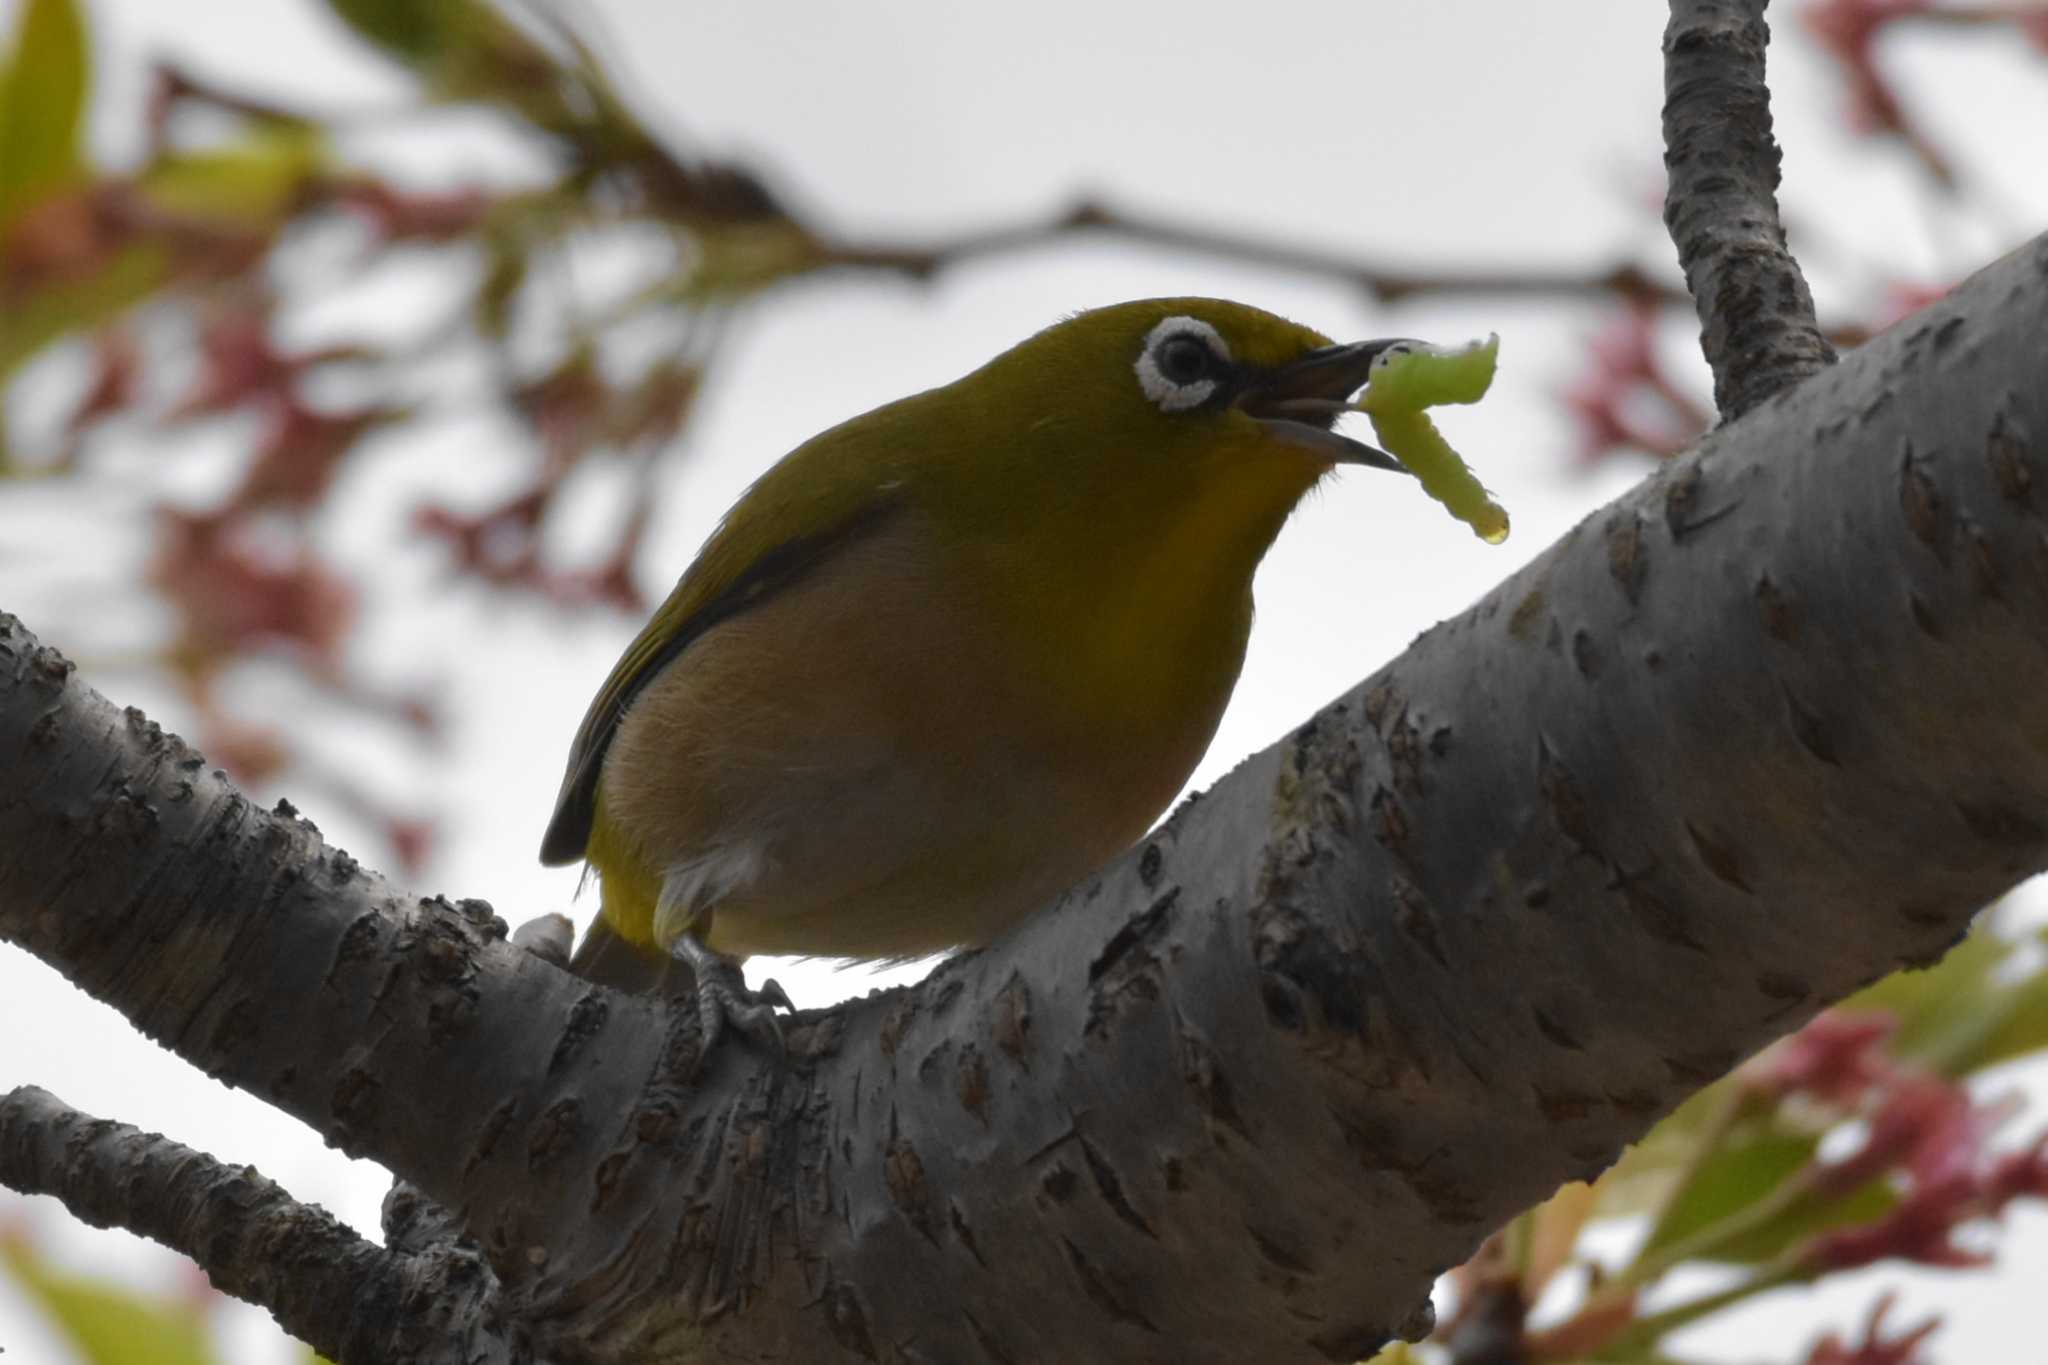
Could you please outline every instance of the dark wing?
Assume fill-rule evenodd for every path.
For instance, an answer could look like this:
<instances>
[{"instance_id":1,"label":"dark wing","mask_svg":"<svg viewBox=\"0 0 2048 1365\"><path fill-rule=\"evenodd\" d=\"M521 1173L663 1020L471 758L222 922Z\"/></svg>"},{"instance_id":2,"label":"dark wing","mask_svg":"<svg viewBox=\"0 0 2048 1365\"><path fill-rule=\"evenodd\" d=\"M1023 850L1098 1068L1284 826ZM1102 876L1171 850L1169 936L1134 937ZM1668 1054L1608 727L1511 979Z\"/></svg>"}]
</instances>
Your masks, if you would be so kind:
<instances>
[{"instance_id":1,"label":"dark wing","mask_svg":"<svg viewBox=\"0 0 2048 1365\"><path fill-rule=\"evenodd\" d=\"M572 863L583 856L594 821L596 789L608 748L628 708L658 672L713 627L768 598L886 518L897 504L884 494L850 499L845 488L820 488L813 509L838 511L823 531L779 543L743 562L736 551L759 522L772 519L782 490L772 486L772 475L743 498L612 670L586 714L573 741L565 774L539 854L545 865Z\"/></svg>"}]
</instances>

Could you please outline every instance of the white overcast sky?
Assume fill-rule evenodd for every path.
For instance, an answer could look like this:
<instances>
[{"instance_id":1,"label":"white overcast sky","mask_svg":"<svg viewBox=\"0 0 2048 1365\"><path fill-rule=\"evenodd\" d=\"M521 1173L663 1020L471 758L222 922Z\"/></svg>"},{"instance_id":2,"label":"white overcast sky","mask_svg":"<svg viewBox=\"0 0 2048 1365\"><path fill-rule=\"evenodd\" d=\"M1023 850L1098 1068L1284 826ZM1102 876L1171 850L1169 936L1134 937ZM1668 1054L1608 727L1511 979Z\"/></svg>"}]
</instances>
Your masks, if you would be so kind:
<instances>
[{"instance_id":1,"label":"white overcast sky","mask_svg":"<svg viewBox=\"0 0 2048 1365\"><path fill-rule=\"evenodd\" d=\"M713 0L597 0L608 51L647 113L704 148L758 161L808 211L850 233L928 237L1044 214L1091 189L1145 211L1418 268L1670 262L1657 214L1662 6L1645 0L1183 3ZM744 317L677 460L640 572L658 595L743 485L794 443L847 415L954 376L1070 310L1150 294L1209 293L1261 304L1339 337L1503 335L1495 396L1445 423L1514 515L1511 542L1490 550L1402 482L1354 471L1302 509L1261 572L1258 625L1239 691L1196 781L1203 786L1474 598L1643 471L1613 463L1588 477L1569 459L1574 437L1550 395L1574 373L1591 310L1475 302L1372 308L1324 279L1093 241L978 262L927 287L833 279L785 289ZM449 417L350 477L324 535L376 594L357 662L390 682L444 676L458 724L443 755L397 755L388 736L330 728L319 747L409 787L443 815L444 846L419 889L486 898L511 922L570 904L576 874L539 869L533 855L576 719L636 623L604 615L581 620L444 580L430 554L393 551L411 507L425 496L482 504L508 486L517 465L476 455L517 435L487 419ZM1841 91L1786 16L1772 70L1791 221L1824 310L1868 301L1886 276L1948 281L2048 223L2048 65L2011 42L1940 34L1885 54L1937 138L1995 198L1965 211L1933 203L1896 152L1845 135ZM25 955L0 947L0 1086L39 1082L85 1110L138 1123L266 1173L372 1231L384 1175L329 1151L294 1121L199 1077ZM91 0L101 82L94 141L109 159L132 149L143 59L168 53L229 85L309 104L358 108L396 101L405 87L309 0ZM146 546L128 481L78 510L62 490L0 485L0 603L85 660L88 678L177 728L187 716L177 699L132 670L94 669L90 647L108 620L140 623L133 572ZM2048 1219L2033 1214L2006 1239L2010 1270L1943 1281L1881 1270L1805 1304L1768 1303L1691 1343L1713 1358L1798 1360L1815 1325L1851 1326L1878 1285L1909 1286L1897 1323L1946 1307L1939 1359L2009 1359L2033 1314L2010 1300L2048 1264ZM0 1198L0 1223L22 1217L67 1261L159 1287L177 1282L168 1258L124 1236L76 1229L52 1204ZM430 278L398 270L368 277L337 307L295 320L302 336L418 318ZM417 148L376 142L423 189L493 171L488 137L452 138ZM807 1006L878 983L868 972L779 963L766 966ZM0 1343L13 1363L64 1359L0 1287ZM334 841L380 863L377 836L288 782L283 787ZM260 1313L226 1310L237 1362L286 1358ZM109 456L139 480L164 461L138 442ZM1670 355L1705 385L1682 319L1675 321ZM567 540L605 524L599 496ZM289 683L257 677L247 694L260 701Z\"/></svg>"}]
</instances>

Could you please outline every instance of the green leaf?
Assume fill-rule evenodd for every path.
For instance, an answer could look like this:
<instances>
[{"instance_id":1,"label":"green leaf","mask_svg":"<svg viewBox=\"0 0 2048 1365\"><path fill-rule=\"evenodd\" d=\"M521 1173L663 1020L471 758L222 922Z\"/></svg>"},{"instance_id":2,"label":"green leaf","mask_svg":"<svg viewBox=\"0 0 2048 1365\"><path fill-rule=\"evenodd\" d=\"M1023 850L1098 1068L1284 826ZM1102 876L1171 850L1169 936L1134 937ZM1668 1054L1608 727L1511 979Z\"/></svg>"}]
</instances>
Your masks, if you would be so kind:
<instances>
[{"instance_id":1,"label":"green leaf","mask_svg":"<svg viewBox=\"0 0 2048 1365\"><path fill-rule=\"evenodd\" d=\"M171 276L168 252L154 243L125 247L94 273L13 299L0 312L0 396L16 369L46 347L69 336L95 328L148 297ZM23 472L6 447L4 430L0 430L0 479L12 478Z\"/></svg>"},{"instance_id":2,"label":"green leaf","mask_svg":"<svg viewBox=\"0 0 2048 1365\"><path fill-rule=\"evenodd\" d=\"M328 0L328 7L360 37L400 61L416 67L430 67L443 59L462 36L471 16L472 0Z\"/></svg>"},{"instance_id":3,"label":"green leaf","mask_svg":"<svg viewBox=\"0 0 2048 1365\"><path fill-rule=\"evenodd\" d=\"M139 178L138 187L155 206L182 217L208 219L259 228L276 224L293 210L310 182L325 170L327 145L321 132L310 126L269 122L253 126L242 140L217 148L169 156L156 163Z\"/></svg>"},{"instance_id":4,"label":"green leaf","mask_svg":"<svg viewBox=\"0 0 2048 1365\"><path fill-rule=\"evenodd\" d=\"M194 1304L145 1296L96 1280L56 1270L22 1239L0 1240L0 1263L28 1298L72 1341L84 1365L219 1365L202 1311Z\"/></svg>"},{"instance_id":5,"label":"green leaf","mask_svg":"<svg viewBox=\"0 0 2048 1365\"><path fill-rule=\"evenodd\" d=\"M506 233L494 233L485 237L486 265L474 301L477 324L487 337L500 341L506 340L514 317L514 309L527 279L532 253Z\"/></svg>"},{"instance_id":6,"label":"green leaf","mask_svg":"<svg viewBox=\"0 0 2048 1365\"><path fill-rule=\"evenodd\" d=\"M0 383L35 353L63 337L98 326L149 295L170 276L168 253L155 243L126 247L94 274L43 289L12 301L0 314Z\"/></svg>"},{"instance_id":7,"label":"green leaf","mask_svg":"<svg viewBox=\"0 0 2048 1365\"><path fill-rule=\"evenodd\" d=\"M1724 1250L1709 1259L1755 1265L1773 1260L1789 1248L1820 1233L1842 1228L1872 1223L1891 1213L1899 1205L1899 1195L1887 1178L1881 1176L1853 1190L1829 1199L1805 1198L1745 1236L1729 1242Z\"/></svg>"},{"instance_id":8,"label":"green leaf","mask_svg":"<svg viewBox=\"0 0 2048 1365\"><path fill-rule=\"evenodd\" d=\"M1724 1222L1761 1201L1810 1163L1818 1147L1818 1135L1775 1132L1764 1123L1751 1123L1731 1133L1704 1155L1668 1204L1643 1247L1647 1255L1687 1241L1716 1224Z\"/></svg>"},{"instance_id":9,"label":"green leaf","mask_svg":"<svg viewBox=\"0 0 2048 1365\"><path fill-rule=\"evenodd\" d=\"M5 227L24 207L80 178L79 132L88 88L88 36L75 0L24 0L10 58L0 68L0 227Z\"/></svg>"},{"instance_id":10,"label":"green leaf","mask_svg":"<svg viewBox=\"0 0 2048 1365\"><path fill-rule=\"evenodd\" d=\"M1821 1197L1786 1186L1814 1162L1821 1135L1781 1129L1769 1115L1763 1121L1738 1126L1701 1159L1654 1227L1642 1251L1646 1257L1677 1248L1698 1247L1695 1258L1725 1264L1759 1264L1773 1259L1788 1247L1822 1230L1874 1220L1895 1207L1898 1197L1881 1177L1838 1197Z\"/></svg>"},{"instance_id":11,"label":"green leaf","mask_svg":"<svg viewBox=\"0 0 2048 1365\"><path fill-rule=\"evenodd\" d=\"M1978 927L1931 969L1895 973L1846 1001L1843 1008L1881 1009L1894 1014L1900 1027L1889 1046L1892 1054L1956 1078L2048 1047L2048 972L2039 969L2013 980L1999 980L2017 946L1988 927ZM2048 944L2048 930L2039 939Z\"/></svg>"},{"instance_id":12,"label":"green leaf","mask_svg":"<svg viewBox=\"0 0 2048 1365\"><path fill-rule=\"evenodd\" d=\"M0 313L0 396L16 369L50 345L72 335L95 328L148 297L170 277L169 254L155 243L125 247L97 272L13 299ZM0 479L15 477L23 472L6 446L4 430L0 430Z\"/></svg>"},{"instance_id":13,"label":"green leaf","mask_svg":"<svg viewBox=\"0 0 2048 1365\"><path fill-rule=\"evenodd\" d=\"M1898 1020L1898 1028L1888 1046L1895 1056L1919 1059L1940 1051L1957 1030L1968 1031L1989 986L1991 975L2011 952L2011 944L1984 926L1982 917L1978 926L1931 968L1895 972L1841 1003L1840 1009L1885 1011Z\"/></svg>"},{"instance_id":14,"label":"green leaf","mask_svg":"<svg viewBox=\"0 0 2048 1365\"><path fill-rule=\"evenodd\" d=\"M1996 1021L1977 1041L1974 1049L1962 1060L1971 1072L2048 1048L2048 971L2037 971L2031 975L2001 989Z\"/></svg>"}]
</instances>

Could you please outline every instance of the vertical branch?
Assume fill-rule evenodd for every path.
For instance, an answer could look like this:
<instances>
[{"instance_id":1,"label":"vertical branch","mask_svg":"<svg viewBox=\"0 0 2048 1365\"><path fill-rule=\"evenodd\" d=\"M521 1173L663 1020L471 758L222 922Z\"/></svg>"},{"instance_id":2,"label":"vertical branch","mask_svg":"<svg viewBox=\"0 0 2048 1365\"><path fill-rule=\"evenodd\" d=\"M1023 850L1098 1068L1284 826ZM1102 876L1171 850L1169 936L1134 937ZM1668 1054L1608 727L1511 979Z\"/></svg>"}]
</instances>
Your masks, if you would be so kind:
<instances>
[{"instance_id":1,"label":"vertical branch","mask_svg":"<svg viewBox=\"0 0 2048 1365\"><path fill-rule=\"evenodd\" d=\"M1764 63L1769 31L1762 14L1768 0L1673 0L1665 37L1666 95L1663 117L1668 185L1664 216L1701 321L1703 350L1714 375L1716 405L1724 421L1733 419L1834 361L1835 351L1820 332L1808 286L1787 245L1774 197L1780 180L1780 155L1772 130Z\"/></svg>"}]
</instances>

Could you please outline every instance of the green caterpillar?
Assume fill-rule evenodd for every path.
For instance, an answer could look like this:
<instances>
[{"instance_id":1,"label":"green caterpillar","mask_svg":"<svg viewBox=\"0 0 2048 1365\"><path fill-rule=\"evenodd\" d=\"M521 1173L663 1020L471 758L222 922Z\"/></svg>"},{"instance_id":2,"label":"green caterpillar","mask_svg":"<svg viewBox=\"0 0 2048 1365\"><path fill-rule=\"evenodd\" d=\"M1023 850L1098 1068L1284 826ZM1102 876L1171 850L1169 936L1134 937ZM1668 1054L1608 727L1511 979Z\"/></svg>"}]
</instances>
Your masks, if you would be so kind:
<instances>
[{"instance_id":1,"label":"green caterpillar","mask_svg":"<svg viewBox=\"0 0 2048 1365\"><path fill-rule=\"evenodd\" d=\"M1426 492L1491 545L1505 541L1511 525L1506 511L1479 482L1465 462L1441 435L1424 410L1433 405L1476 403L1488 389L1496 369L1498 336L1456 347L1440 347L1408 342L1384 351L1374 365L1368 386L1354 406L1369 415L1379 442L1417 476Z\"/></svg>"}]
</instances>

